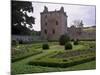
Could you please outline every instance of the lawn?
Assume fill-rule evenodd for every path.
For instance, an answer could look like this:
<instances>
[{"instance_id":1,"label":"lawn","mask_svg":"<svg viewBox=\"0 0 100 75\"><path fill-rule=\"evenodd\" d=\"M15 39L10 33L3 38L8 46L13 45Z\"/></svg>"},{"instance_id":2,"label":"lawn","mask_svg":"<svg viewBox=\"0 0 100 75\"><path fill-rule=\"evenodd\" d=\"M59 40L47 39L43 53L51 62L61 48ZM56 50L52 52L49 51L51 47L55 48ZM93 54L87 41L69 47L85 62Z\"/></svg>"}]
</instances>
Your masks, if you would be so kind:
<instances>
[{"instance_id":1,"label":"lawn","mask_svg":"<svg viewBox=\"0 0 100 75\"><path fill-rule=\"evenodd\" d=\"M56 55L56 53L63 52L67 52L64 50L64 46L60 46L58 42L49 42L50 48L49 50L42 50L41 45L42 47L42 43L29 44L23 45L18 45L21 47L25 46L24 47L25 50L28 49L30 53L33 52L38 51L42 51L42 52L38 54L38 53L34 55L28 57L24 59L22 59L18 61L12 63L11 66L12 64L11 69L13 74L18 74L33 73L48 72L62 71L66 71L79 70L94 69L96 68L96 64L95 60L94 60L90 62L88 62L81 64L69 67L64 68L56 67L47 67L41 66L37 65L39 66L32 65L28 65L28 62L33 61L37 59L41 59L42 57L42 59L46 57L51 57L52 55ZM82 41L80 44L75 46L73 44L73 49L72 51L82 50L86 49L84 50L90 49L88 48L92 45L90 44L94 44L95 46L95 42L93 40L92 42L88 41ZM26 56L28 52L25 52ZM17 56L16 54L15 58ZM69 49L68 51L70 51Z\"/></svg>"}]
</instances>

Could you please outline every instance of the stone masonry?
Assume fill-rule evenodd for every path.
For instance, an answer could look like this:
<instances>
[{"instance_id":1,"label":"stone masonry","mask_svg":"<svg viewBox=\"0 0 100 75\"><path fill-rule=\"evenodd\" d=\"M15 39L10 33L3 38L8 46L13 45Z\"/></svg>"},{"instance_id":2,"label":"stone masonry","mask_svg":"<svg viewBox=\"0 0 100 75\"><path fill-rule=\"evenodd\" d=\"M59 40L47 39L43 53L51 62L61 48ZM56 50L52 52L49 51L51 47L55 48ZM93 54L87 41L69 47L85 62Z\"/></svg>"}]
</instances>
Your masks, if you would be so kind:
<instances>
[{"instance_id":1,"label":"stone masonry","mask_svg":"<svg viewBox=\"0 0 100 75\"><path fill-rule=\"evenodd\" d=\"M56 11L48 11L48 9L45 5L44 10L45 11L41 12L41 36L43 39L50 40L58 40L61 35L66 33L67 31L67 17L68 17L64 11L64 9L62 6L61 9L58 11L54 10Z\"/></svg>"}]
</instances>

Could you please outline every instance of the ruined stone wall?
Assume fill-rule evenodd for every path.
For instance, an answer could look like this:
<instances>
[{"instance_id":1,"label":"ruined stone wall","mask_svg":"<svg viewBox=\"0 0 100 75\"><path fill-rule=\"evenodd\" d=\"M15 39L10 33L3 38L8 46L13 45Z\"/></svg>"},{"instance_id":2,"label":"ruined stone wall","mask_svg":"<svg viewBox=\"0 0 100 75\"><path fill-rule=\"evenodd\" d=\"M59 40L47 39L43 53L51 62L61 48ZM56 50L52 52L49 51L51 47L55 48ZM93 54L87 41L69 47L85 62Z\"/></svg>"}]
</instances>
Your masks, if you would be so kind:
<instances>
[{"instance_id":1,"label":"ruined stone wall","mask_svg":"<svg viewBox=\"0 0 100 75\"><path fill-rule=\"evenodd\" d=\"M85 31L81 29L73 27L69 28L68 29L68 35L69 35L71 39L75 39L84 40L95 40L96 38L96 31L88 32L90 31Z\"/></svg>"}]
</instances>

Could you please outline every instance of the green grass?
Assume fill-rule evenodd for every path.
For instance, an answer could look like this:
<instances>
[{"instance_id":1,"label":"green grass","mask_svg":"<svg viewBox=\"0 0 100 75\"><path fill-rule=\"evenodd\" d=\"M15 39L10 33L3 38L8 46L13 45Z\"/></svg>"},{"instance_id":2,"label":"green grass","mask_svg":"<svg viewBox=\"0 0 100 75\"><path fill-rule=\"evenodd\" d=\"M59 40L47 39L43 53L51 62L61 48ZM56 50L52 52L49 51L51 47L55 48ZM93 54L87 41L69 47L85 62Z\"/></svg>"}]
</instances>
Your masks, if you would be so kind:
<instances>
[{"instance_id":1,"label":"green grass","mask_svg":"<svg viewBox=\"0 0 100 75\"><path fill-rule=\"evenodd\" d=\"M50 67L36 66L26 64L28 63L28 62L44 56L44 57L48 55L51 55L55 52L64 52L65 50L64 51L64 46L60 46L58 42L49 42L50 48L49 50L42 50L42 47L41 49L42 43L28 44L24 45L20 45L21 47L24 46L25 46L25 47L30 49L30 51L33 50L33 51L36 50L41 50L43 51L43 53L32 56L25 59L23 59L19 61L12 63L11 66L12 73L18 74L33 73L48 72L63 71L69 71L78 70L82 70L95 69L96 65L96 61L93 61L78 65L72 66L73 67L63 68L58 68ZM90 48L89 47L90 44L96 44L95 43L93 40L92 42L88 41L83 42L82 40L81 44L77 45L78 46L73 46L73 50L78 50ZM87 44L88 42L89 44Z\"/></svg>"},{"instance_id":2,"label":"green grass","mask_svg":"<svg viewBox=\"0 0 100 75\"><path fill-rule=\"evenodd\" d=\"M59 71L57 72L63 71L67 71L80 70L84 70L95 69L96 65L96 62L94 61L90 61L92 62L89 62L82 64L70 67L66 68L59 68L47 67L37 66L33 66L25 65L25 63L17 63L19 62L15 63L18 65L15 65L13 64L14 67L12 67L12 71L15 73L19 74L23 74L28 73L26 74L31 73L36 73L49 72L54 72ZM20 66L20 67L19 68L19 66Z\"/></svg>"},{"instance_id":3,"label":"green grass","mask_svg":"<svg viewBox=\"0 0 100 75\"><path fill-rule=\"evenodd\" d=\"M95 60L93 61L82 64L71 67L69 68L65 68L68 70L84 70L95 69L96 67L96 61Z\"/></svg>"},{"instance_id":4,"label":"green grass","mask_svg":"<svg viewBox=\"0 0 100 75\"><path fill-rule=\"evenodd\" d=\"M83 29L84 31L91 32L95 32L97 30L94 28L86 28L88 29Z\"/></svg>"},{"instance_id":5,"label":"green grass","mask_svg":"<svg viewBox=\"0 0 100 75\"><path fill-rule=\"evenodd\" d=\"M25 45L21 44L16 46L12 46L12 62L18 61L27 57L40 53L42 53L42 50L39 48L41 48L41 44L39 43L37 44L23 44Z\"/></svg>"}]
</instances>

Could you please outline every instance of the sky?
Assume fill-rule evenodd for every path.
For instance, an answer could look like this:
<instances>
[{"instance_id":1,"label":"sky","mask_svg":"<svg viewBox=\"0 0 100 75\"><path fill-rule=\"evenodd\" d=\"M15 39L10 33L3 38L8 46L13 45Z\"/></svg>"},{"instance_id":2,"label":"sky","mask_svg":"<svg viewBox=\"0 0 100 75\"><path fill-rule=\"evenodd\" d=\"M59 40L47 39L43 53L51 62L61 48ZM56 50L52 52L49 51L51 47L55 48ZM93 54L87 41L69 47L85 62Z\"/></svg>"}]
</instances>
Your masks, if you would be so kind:
<instances>
[{"instance_id":1,"label":"sky","mask_svg":"<svg viewBox=\"0 0 100 75\"><path fill-rule=\"evenodd\" d=\"M40 17L40 12L43 12L44 8L44 6L47 6L48 7L48 11L51 11L60 10L60 9L63 5L64 9L64 13L65 11L68 17L68 27L70 27L71 26L73 21L76 20L83 20L84 27L97 25L96 24L95 22L97 21L95 21L96 17L95 13L96 15L96 11L94 10L96 10L95 6L91 5L93 6L85 5L79 5L65 4L59 4L55 3L57 4L53 3L40 3L32 2L32 3L34 10L35 11L31 14L34 18L35 16L35 24L33 25L33 29L36 31L40 31L41 30Z\"/></svg>"}]
</instances>

